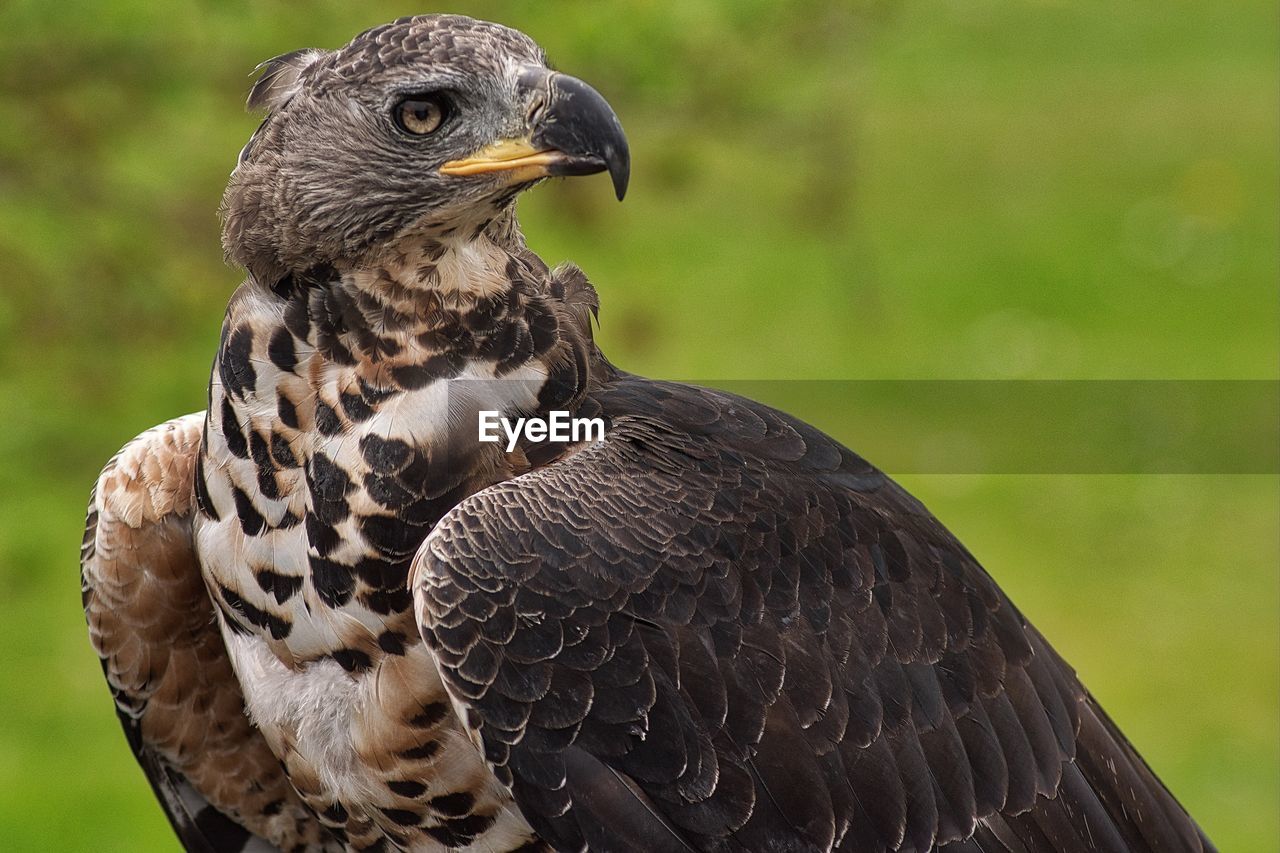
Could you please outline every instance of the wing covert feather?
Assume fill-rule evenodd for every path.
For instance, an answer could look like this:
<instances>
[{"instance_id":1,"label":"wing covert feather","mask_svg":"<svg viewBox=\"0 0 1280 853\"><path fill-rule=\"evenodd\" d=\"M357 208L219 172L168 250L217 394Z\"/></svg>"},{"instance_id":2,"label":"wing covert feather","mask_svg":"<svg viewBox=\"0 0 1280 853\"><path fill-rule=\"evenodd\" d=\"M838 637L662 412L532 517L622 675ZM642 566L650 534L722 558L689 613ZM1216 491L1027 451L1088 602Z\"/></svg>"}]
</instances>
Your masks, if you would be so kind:
<instances>
[{"instance_id":1,"label":"wing covert feather","mask_svg":"<svg viewBox=\"0 0 1280 853\"><path fill-rule=\"evenodd\" d=\"M610 423L606 439L561 461L477 493L445 516L420 549L412 575L420 628L457 700L468 707L490 764L512 788L530 823L560 849L624 849L924 851L1211 850L1209 843L1086 693L1074 675L960 544L914 499L869 464L818 431L784 414L729 394L623 376L592 395ZM628 827L627 844L601 842L618 827Z\"/></svg>"}]
</instances>

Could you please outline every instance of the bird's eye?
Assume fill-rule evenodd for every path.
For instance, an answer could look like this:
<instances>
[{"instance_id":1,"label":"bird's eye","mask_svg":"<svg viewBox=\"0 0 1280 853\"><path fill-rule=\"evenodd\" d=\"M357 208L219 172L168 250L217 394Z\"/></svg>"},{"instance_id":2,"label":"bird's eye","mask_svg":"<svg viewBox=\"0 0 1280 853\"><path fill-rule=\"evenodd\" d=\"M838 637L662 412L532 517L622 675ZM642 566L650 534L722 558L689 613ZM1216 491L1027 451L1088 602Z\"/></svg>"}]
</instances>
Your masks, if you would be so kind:
<instances>
[{"instance_id":1,"label":"bird's eye","mask_svg":"<svg viewBox=\"0 0 1280 853\"><path fill-rule=\"evenodd\" d=\"M443 95L433 93L408 96L399 101L393 109L393 119L401 130L412 135L422 136L435 132L441 125L449 113L449 103Z\"/></svg>"}]
</instances>

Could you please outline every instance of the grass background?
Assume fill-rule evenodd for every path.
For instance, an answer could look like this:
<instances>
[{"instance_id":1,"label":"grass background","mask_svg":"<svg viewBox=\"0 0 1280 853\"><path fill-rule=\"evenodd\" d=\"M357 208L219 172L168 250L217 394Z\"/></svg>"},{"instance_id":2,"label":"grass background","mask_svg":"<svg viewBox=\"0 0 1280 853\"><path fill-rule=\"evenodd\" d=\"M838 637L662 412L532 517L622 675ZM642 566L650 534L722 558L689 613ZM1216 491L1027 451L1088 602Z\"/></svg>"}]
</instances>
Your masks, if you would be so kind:
<instances>
[{"instance_id":1,"label":"grass background","mask_svg":"<svg viewBox=\"0 0 1280 853\"><path fill-rule=\"evenodd\" d=\"M528 30L562 68L590 80L615 103L634 145L633 193L618 207L603 179L555 184L530 195L521 208L530 244L551 262L571 258L586 268L603 296L601 342L617 363L644 374L700 380L880 378L1278 379L1278 24L1274 3L940 0L936 2L511 2L455 0L451 8ZM0 808L0 837L10 850L170 850L176 845L120 735L81 621L75 562L85 496L99 466L121 443L152 423L200 407L223 306L239 277L220 262L215 207L236 153L257 121L241 109L251 70L262 59L302 46L336 47L360 29L422 8L398 2L188 2L7 0L0 8ZM1280 814L1280 587L1280 484L1274 475L914 475L902 478L968 545L1075 667L1163 778L1225 851L1274 851ZM856 423L832 431L874 459ZM1037 434L1008 436L1034 450Z\"/></svg>"}]
</instances>

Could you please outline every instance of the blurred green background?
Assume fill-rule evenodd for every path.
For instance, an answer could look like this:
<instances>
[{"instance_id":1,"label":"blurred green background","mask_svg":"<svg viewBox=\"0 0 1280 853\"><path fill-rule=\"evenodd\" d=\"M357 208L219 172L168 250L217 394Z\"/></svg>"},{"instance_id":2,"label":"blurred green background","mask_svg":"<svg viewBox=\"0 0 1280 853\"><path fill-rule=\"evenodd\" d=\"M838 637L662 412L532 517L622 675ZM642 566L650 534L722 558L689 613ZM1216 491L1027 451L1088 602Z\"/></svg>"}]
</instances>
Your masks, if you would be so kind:
<instances>
[{"instance_id":1,"label":"blurred green background","mask_svg":"<svg viewBox=\"0 0 1280 853\"><path fill-rule=\"evenodd\" d=\"M634 145L632 195L616 206L603 179L556 184L531 194L521 208L529 243L548 260L581 263L602 292L602 344L618 364L645 374L708 381L800 378L1278 379L1278 30L1273 2L997 2L993 0L870 2L465 2L450 9L501 21L533 34L559 67L589 79L616 105ZM223 307L239 276L221 262L215 206L237 152L257 121L241 110L251 70L262 59L302 46L336 47L362 28L425 8L404 3L7 0L0 4L0 700L0 846L13 850L169 850L177 846L126 748L81 623L76 563L84 500L99 467L124 440L161 419L200 408ZM1070 661L1164 779L1226 852L1276 850L1280 797L1280 483L1275 476L1133 474L1118 475L914 475L901 478L959 535ZM856 428L822 420L841 440L875 458ZM1012 433L1034 451L1038 435Z\"/></svg>"}]
</instances>

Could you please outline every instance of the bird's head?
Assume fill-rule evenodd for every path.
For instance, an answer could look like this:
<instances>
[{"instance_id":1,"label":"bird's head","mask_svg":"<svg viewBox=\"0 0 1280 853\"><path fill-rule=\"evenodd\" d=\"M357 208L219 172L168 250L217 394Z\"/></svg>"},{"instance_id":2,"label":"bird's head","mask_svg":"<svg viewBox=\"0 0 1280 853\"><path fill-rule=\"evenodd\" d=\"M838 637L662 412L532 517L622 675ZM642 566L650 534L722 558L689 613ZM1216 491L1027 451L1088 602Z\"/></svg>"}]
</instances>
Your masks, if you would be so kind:
<instances>
[{"instance_id":1,"label":"bird's head","mask_svg":"<svg viewBox=\"0 0 1280 853\"><path fill-rule=\"evenodd\" d=\"M482 223L510 206L518 192L545 177L609 172L619 200L626 190L630 155L619 121L603 97L584 82L548 69L544 53L530 38L507 27L456 16L409 17L365 32L337 51L301 50L268 61L249 97L249 108L267 110L265 119L242 152L223 199L223 244L229 259L245 267L260 282L270 285L283 276L322 264L358 264L409 235L432 230L447 234Z\"/></svg>"}]
</instances>

